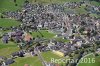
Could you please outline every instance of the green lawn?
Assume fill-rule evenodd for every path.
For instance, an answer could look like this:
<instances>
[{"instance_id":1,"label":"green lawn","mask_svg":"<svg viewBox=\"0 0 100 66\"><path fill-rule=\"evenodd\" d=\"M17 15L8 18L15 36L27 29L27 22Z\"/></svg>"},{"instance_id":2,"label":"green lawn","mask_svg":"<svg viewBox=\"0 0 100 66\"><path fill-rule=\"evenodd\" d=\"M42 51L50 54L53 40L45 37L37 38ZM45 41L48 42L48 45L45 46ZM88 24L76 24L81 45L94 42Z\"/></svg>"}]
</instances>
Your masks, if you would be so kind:
<instances>
[{"instance_id":1,"label":"green lawn","mask_svg":"<svg viewBox=\"0 0 100 66\"><path fill-rule=\"evenodd\" d=\"M92 54L90 55L85 57L85 59L88 59L87 63L81 63L77 66L100 66L100 56L96 57ZM95 60L95 63L92 63L92 58L96 59ZM90 57L91 61L89 63L89 59Z\"/></svg>"},{"instance_id":2,"label":"green lawn","mask_svg":"<svg viewBox=\"0 0 100 66\"><path fill-rule=\"evenodd\" d=\"M69 42L69 40L61 38L57 37L59 38L55 38L55 40L63 42Z\"/></svg>"},{"instance_id":3,"label":"green lawn","mask_svg":"<svg viewBox=\"0 0 100 66\"><path fill-rule=\"evenodd\" d=\"M91 4L96 6L100 6L100 2L92 1L91 0Z\"/></svg>"},{"instance_id":4,"label":"green lawn","mask_svg":"<svg viewBox=\"0 0 100 66\"><path fill-rule=\"evenodd\" d=\"M11 32L11 30L0 30L0 34L5 34L3 33Z\"/></svg>"},{"instance_id":5,"label":"green lawn","mask_svg":"<svg viewBox=\"0 0 100 66\"><path fill-rule=\"evenodd\" d=\"M9 44L4 44L0 39L0 56L4 56L9 57L11 53L12 53L19 50L19 49L15 43L11 42L7 43Z\"/></svg>"},{"instance_id":6,"label":"green lawn","mask_svg":"<svg viewBox=\"0 0 100 66\"><path fill-rule=\"evenodd\" d=\"M16 0L16 2L18 5L19 6L15 6L14 0L0 0L0 12L9 11L14 11L21 8L21 7L25 0Z\"/></svg>"},{"instance_id":7,"label":"green lawn","mask_svg":"<svg viewBox=\"0 0 100 66\"><path fill-rule=\"evenodd\" d=\"M39 36L39 37L42 37L42 35L43 35L43 38L47 38L47 39L53 38L56 35L47 31L47 30L40 30L40 33L35 31L34 32L32 32L32 36L35 37ZM40 33L42 33L40 34ZM41 34L43 34L41 35Z\"/></svg>"},{"instance_id":8,"label":"green lawn","mask_svg":"<svg viewBox=\"0 0 100 66\"><path fill-rule=\"evenodd\" d=\"M58 37L55 38L54 36L57 34L51 33L49 31L45 30L40 30L41 33L40 35L40 33L35 31L33 33L32 31L32 36L35 37L39 36L39 37L49 39L54 39L58 41L67 42L69 42L69 40L65 39L64 40L61 36L60 38ZM42 34L44 37L42 37L41 34Z\"/></svg>"},{"instance_id":9,"label":"green lawn","mask_svg":"<svg viewBox=\"0 0 100 66\"><path fill-rule=\"evenodd\" d=\"M52 52L53 51L49 51L47 52L43 52L42 55L46 61L50 62L51 60L51 58L58 59L62 58L60 57Z\"/></svg>"},{"instance_id":10,"label":"green lawn","mask_svg":"<svg viewBox=\"0 0 100 66\"><path fill-rule=\"evenodd\" d=\"M94 14L90 14L91 18L92 17L100 18L100 15Z\"/></svg>"},{"instance_id":11,"label":"green lawn","mask_svg":"<svg viewBox=\"0 0 100 66\"><path fill-rule=\"evenodd\" d=\"M9 66L24 66L24 64L29 64L31 66L41 66L42 64L39 60L39 58L37 57L22 57L24 58L19 58L15 59L15 63L14 63L11 65Z\"/></svg>"},{"instance_id":12,"label":"green lawn","mask_svg":"<svg viewBox=\"0 0 100 66\"><path fill-rule=\"evenodd\" d=\"M85 14L89 13L85 10L85 6L81 6L80 8L75 8L75 11L79 14Z\"/></svg>"},{"instance_id":13,"label":"green lawn","mask_svg":"<svg viewBox=\"0 0 100 66\"><path fill-rule=\"evenodd\" d=\"M10 66L24 66L24 64L29 64L31 66L42 66L42 64L39 58L37 57L39 56L34 56L36 57L29 57L19 58L15 59L16 62ZM44 52L41 54L43 57L45 61L50 62L51 62L51 58L58 59L62 58L54 54L50 51L47 52Z\"/></svg>"},{"instance_id":14,"label":"green lawn","mask_svg":"<svg viewBox=\"0 0 100 66\"><path fill-rule=\"evenodd\" d=\"M6 27L17 26L21 24L21 23L12 19L0 19L0 27Z\"/></svg>"},{"instance_id":15,"label":"green lawn","mask_svg":"<svg viewBox=\"0 0 100 66\"><path fill-rule=\"evenodd\" d=\"M47 62L51 62L51 59L55 58L53 59L58 59L58 60L63 58L64 57L60 57L52 52L53 51L50 51L42 53L42 55ZM64 63L59 63L58 64L66 66L65 65ZM66 59L65 56L64 59Z\"/></svg>"}]
</instances>

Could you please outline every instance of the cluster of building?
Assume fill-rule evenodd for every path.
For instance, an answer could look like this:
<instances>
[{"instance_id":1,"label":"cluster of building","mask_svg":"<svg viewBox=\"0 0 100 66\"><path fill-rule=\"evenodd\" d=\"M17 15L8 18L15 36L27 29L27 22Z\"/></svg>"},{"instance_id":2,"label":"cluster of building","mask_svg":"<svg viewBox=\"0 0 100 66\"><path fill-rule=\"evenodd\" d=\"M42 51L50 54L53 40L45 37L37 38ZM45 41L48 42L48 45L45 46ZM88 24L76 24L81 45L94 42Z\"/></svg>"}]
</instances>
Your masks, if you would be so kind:
<instances>
[{"instance_id":1,"label":"cluster of building","mask_svg":"<svg viewBox=\"0 0 100 66\"><path fill-rule=\"evenodd\" d=\"M9 32L2 35L2 40L4 44L5 42L5 44L9 42L10 41L12 41L16 43L22 43L18 45L21 47L24 45L30 44L28 45L32 44L32 39L33 39L32 35L23 31L17 30L18 31Z\"/></svg>"},{"instance_id":2,"label":"cluster of building","mask_svg":"<svg viewBox=\"0 0 100 66\"><path fill-rule=\"evenodd\" d=\"M87 11L89 11L89 13L97 14L100 15L100 6L87 5L86 8Z\"/></svg>"},{"instance_id":3,"label":"cluster of building","mask_svg":"<svg viewBox=\"0 0 100 66\"><path fill-rule=\"evenodd\" d=\"M13 18L17 20L19 20L23 22L22 25L25 26L30 26L30 28L32 28L36 26L39 28L55 29L58 28L56 29L64 28L65 24L64 24L66 16L70 15L74 15L76 13L72 11L66 11L66 8L71 8L75 7L75 8L80 6L85 2L80 2L78 3L74 2L70 3L58 4L50 4L46 5L40 4L32 4L28 2L26 2L23 6L21 10L16 11L12 12L11 11L3 13L9 18Z\"/></svg>"},{"instance_id":4,"label":"cluster of building","mask_svg":"<svg viewBox=\"0 0 100 66\"><path fill-rule=\"evenodd\" d=\"M23 43L19 45L21 46L20 47L24 44L31 44L33 43L33 39L31 35L26 32L27 30L30 31L34 29L47 29L51 31L56 33L58 37L60 36L67 40L67 39L71 41L69 43L63 42L59 42L55 40L51 39L53 40L50 39L47 45L41 44L46 41L44 41L40 44L42 45L38 48L40 52L42 52L51 51L58 55L62 57L66 56L72 52L76 51L77 50L85 45L88 45L89 43L93 44L90 42L100 41L100 19L99 19L92 17L88 14L86 14L78 15L73 12L70 13L66 12L65 8L69 8L73 9L75 8L79 8L80 6L85 4L84 0L83 2L75 3L77 2L67 3L62 4L64 5L58 4L50 4L46 5L40 4L32 4L28 2L25 3L20 11L11 12L11 11L3 13L5 14L7 18L13 18L17 20L20 20L22 23L18 28L19 31L10 32L3 35L2 38L2 39L4 43L8 43L9 40L14 40L18 43ZM21 52L16 52L11 55L13 56L25 54ZM33 56L36 55L35 52L36 51L32 48L33 49L29 50ZM92 6L93 10L100 11L100 7L95 7L97 6L93 7ZM90 6L85 5L88 7ZM92 11L91 9L90 11Z\"/></svg>"}]
</instances>

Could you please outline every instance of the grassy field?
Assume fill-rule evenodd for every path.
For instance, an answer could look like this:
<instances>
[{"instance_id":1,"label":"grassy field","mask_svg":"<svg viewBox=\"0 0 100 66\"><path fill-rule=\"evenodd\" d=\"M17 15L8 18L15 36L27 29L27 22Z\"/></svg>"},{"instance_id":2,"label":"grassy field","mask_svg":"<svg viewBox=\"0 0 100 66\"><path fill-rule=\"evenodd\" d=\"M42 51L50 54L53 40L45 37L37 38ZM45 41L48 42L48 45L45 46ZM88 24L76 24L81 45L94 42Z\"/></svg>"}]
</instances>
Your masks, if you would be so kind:
<instances>
[{"instance_id":1,"label":"grassy field","mask_svg":"<svg viewBox=\"0 0 100 66\"><path fill-rule=\"evenodd\" d=\"M21 24L20 22L10 19L0 19L0 27L6 27L17 26Z\"/></svg>"},{"instance_id":2,"label":"grassy field","mask_svg":"<svg viewBox=\"0 0 100 66\"><path fill-rule=\"evenodd\" d=\"M55 38L56 41L67 42L69 42L69 40L61 38Z\"/></svg>"},{"instance_id":3,"label":"grassy field","mask_svg":"<svg viewBox=\"0 0 100 66\"><path fill-rule=\"evenodd\" d=\"M25 57L21 58L18 58L14 60L17 61L13 64L9 66L24 66L24 64L29 64L31 66L41 66L42 64L39 60L39 58L37 57Z\"/></svg>"},{"instance_id":4,"label":"grassy field","mask_svg":"<svg viewBox=\"0 0 100 66\"><path fill-rule=\"evenodd\" d=\"M42 55L44 58L44 60L48 61L46 62L51 62L51 60L52 58L57 59L62 59L62 57L60 57L52 52L50 51L42 53ZM65 66L65 64L63 63L59 63L57 64ZM68 59L66 58L64 57L64 59Z\"/></svg>"},{"instance_id":5,"label":"grassy field","mask_svg":"<svg viewBox=\"0 0 100 66\"><path fill-rule=\"evenodd\" d=\"M85 60L84 63L81 63L80 62L78 66L100 66L100 56L96 57L92 54L91 55L84 57L86 58L84 59L88 59L87 63L85 63L87 61ZM92 60L94 57L95 63L92 62ZM89 57L91 59L89 63Z\"/></svg>"},{"instance_id":6,"label":"grassy field","mask_svg":"<svg viewBox=\"0 0 100 66\"><path fill-rule=\"evenodd\" d=\"M14 0L0 0L0 12L9 11L14 11L21 8L21 7L25 0L16 0L16 4L19 6L15 6Z\"/></svg>"},{"instance_id":7,"label":"grassy field","mask_svg":"<svg viewBox=\"0 0 100 66\"><path fill-rule=\"evenodd\" d=\"M13 0L0 0L0 16L2 12L9 11L14 11L20 9L22 5L22 2L23 4L25 0L17 0L16 2L18 5L19 6L15 6L15 4ZM21 23L20 22L10 19L1 19L0 17L0 27L6 27L17 26Z\"/></svg>"},{"instance_id":8,"label":"grassy field","mask_svg":"<svg viewBox=\"0 0 100 66\"><path fill-rule=\"evenodd\" d=\"M55 36L56 34L53 33L50 33L49 31L46 30L40 30L40 33L35 31L34 32L32 32L32 36L35 37L39 36L40 38L46 38L46 39L54 39L58 41L62 41L62 42L69 42L69 40L66 39L63 39L62 37L57 37L55 38ZM42 36L43 35L43 37ZM41 34L40 33L41 33ZM41 35L42 34L42 35Z\"/></svg>"},{"instance_id":9,"label":"grassy field","mask_svg":"<svg viewBox=\"0 0 100 66\"><path fill-rule=\"evenodd\" d=\"M94 14L90 14L91 18L92 17L100 18L100 15Z\"/></svg>"},{"instance_id":10,"label":"grassy field","mask_svg":"<svg viewBox=\"0 0 100 66\"><path fill-rule=\"evenodd\" d=\"M85 14L89 13L85 10L85 6L81 6L80 8L76 8L75 11L79 14Z\"/></svg>"},{"instance_id":11,"label":"grassy field","mask_svg":"<svg viewBox=\"0 0 100 66\"><path fill-rule=\"evenodd\" d=\"M10 66L24 66L24 64L29 64L31 66L42 66L42 64L38 57L36 56L34 57L29 57L19 58L15 59L16 62ZM51 58L58 59L62 58L54 54L50 51L47 52L43 52L42 55L45 61L50 62L51 60Z\"/></svg>"},{"instance_id":12,"label":"grassy field","mask_svg":"<svg viewBox=\"0 0 100 66\"><path fill-rule=\"evenodd\" d=\"M100 2L92 1L91 4L96 6L100 6Z\"/></svg>"},{"instance_id":13,"label":"grassy field","mask_svg":"<svg viewBox=\"0 0 100 66\"><path fill-rule=\"evenodd\" d=\"M47 38L47 39L53 38L56 35L47 31L47 30L40 30L39 32L34 31L32 34L33 37L36 37L39 36L39 37L42 37L43 34L43 38ZM39 32L41 32L39 33ZM40 34L41 33L41 34Z\"/></svg>"},{"instance_id":14,"label":"grassy field","mask_svg":"<svg viewBox=\"0 0 100 66\"><path fill-rule=\"evenodd\" d=\"M0 56L4 56L9 57L11 53L12 53L19 50L19 49L15 43L11 42L7 43L9 44L4 44L1 40L0 38Z\"/></svg>"}]
</instances>

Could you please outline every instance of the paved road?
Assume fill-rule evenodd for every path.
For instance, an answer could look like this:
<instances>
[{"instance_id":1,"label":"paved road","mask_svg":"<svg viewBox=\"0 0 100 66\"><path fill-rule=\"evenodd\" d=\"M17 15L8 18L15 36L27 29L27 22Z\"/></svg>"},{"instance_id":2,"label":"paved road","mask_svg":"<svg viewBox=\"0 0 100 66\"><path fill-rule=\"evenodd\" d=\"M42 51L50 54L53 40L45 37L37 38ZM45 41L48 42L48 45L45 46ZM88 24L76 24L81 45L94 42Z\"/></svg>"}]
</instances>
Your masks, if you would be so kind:
<instances>
[{"instance_id":1,"label":"paved road","mask_svg":"<svg viewBox=\"0 0 100 66\"><path fill-rule=\"evenodd\" d=\"M65 22L65 26L67 29L66 33L67 35L66 34L67 37L71 35L72 33L72 31L69 18L70 17L66 16L64 18Z\"/></svg>"}]
</instances>

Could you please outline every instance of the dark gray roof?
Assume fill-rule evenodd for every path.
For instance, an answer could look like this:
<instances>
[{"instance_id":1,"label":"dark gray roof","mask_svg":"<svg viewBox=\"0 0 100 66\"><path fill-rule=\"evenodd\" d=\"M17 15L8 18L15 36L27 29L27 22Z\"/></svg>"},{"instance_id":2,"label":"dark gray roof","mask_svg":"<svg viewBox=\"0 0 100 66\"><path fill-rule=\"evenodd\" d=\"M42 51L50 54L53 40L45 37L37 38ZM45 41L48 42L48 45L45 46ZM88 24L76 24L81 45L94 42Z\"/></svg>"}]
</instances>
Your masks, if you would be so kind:
<instances>
[{"instance_id":1,"label":"dark gray roof","mask_svg":"<svg viewBox=\"0 0 100 66\"><path fill-rule=\"evenodd\" d=\"M15 62L13 59L7 59L5 62L6 66L7 65L11 64Z\"/></svg>"}]
</instances>

